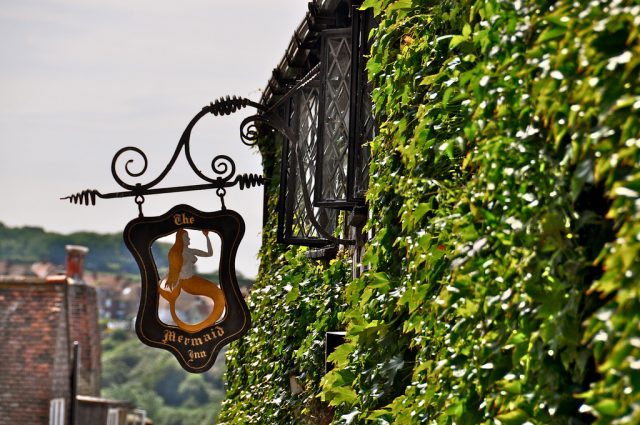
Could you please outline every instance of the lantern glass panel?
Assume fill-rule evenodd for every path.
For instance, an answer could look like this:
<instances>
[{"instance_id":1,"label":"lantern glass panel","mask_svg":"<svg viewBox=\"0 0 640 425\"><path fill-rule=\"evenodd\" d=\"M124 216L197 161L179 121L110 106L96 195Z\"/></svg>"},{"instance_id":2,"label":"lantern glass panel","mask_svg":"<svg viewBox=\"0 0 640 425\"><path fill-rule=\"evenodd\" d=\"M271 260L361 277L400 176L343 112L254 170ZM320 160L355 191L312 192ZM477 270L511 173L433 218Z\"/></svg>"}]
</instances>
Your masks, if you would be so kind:
<instances>
[{"instance_id":1,"label":"lantern glass panel","mask_svg":"<svg viewBox=\"0 0 640 425\"><path fill-rule=\"evenodd\" d=\"M310 198L314 197L318 131L319 87L317 82L313 82L293 92L291 99L289 120L297 130L298 137L298 152L303 164L303 173L301 174L293 153L294 145L288 140L283 149L283 163L281 189L281 216L279 236L282 242L310 246L319 246L328 245L328 241L320 236L310 219L306 208L302 184L306 185ZM337 224L337 212L326 208L318 207L312 207L315 218L320 225L329 232L333 232Z\"/></svg>"},{"instance_id":2,"label":"lantern glass panel","mask_svg":"<svg viewBox=\"0 0 640 425\"><path fill-rule=\"evenodd\" d=\"M349 199L358 204L364 204L364 200L368 186L369 172L370 148L369 143L375 136L376 128L373 114L372 87L368 79L366 67L366 59L370 52L371 42L368 37L374 22L371 10L358 12L354 30L357 34L357 54L354 58L354 66L357 70L356 89L356 95L359 100L358 109L355 114L356 126L355 139L352 143L352 149L353 161L349 176Z\"/></svg>"},{"instance_id":3,"label":"lantern glass panel","mask_svg":"<svg viewBox=\"0 0 640 425\"><path fill-rule=\"evenodd\" d=\"M370 149L369 142L375 137L375 124L372 109L372 101L369 88L364 88L362 99L362 107L359 116L359 128L357 146L354 153L355 157L355 163L353 187L353 198L355 201L364 200L368 188L369 176Z\"/></svg>"},{"instance_id":4,"label":"lantern glass panel","mask_svg":"<svg viewBox=\"0 0 640 425\"><path fill-rule=\"evenodd\" d=\"M347 176L349 160L349 140L350 130L349 126L351 105L351 29L346 29L325 31L322 40L322 76L321 129L318 163L318 178L315 204L335 207L345 203L347 198Z\"/></svg>"}]
</instances>

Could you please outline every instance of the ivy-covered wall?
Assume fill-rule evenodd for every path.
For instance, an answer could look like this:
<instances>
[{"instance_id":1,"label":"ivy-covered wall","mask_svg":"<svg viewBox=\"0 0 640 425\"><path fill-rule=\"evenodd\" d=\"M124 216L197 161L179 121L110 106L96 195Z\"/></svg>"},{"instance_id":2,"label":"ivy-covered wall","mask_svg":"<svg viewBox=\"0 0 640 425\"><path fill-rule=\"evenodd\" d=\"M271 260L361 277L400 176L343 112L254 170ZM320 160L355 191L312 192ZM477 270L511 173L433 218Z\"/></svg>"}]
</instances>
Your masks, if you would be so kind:
<instances>
[{"instance_id":1,"label":"ivy-covered wall","mask_svg":"<svg viewBox=\"0 0 640 425\"><path fill-rule=\"evenodd\" d=\"M361 279L351 280L349 257L344 253L327 265L305 259L302 248L286 248L275 244L275 214L265 228L261 270L250 300L254 329L227 353L228 394L218 421L231 424L316 423L385 424L528 424L640 424L640 4L634 1L367 0L363 7L373 7L380 23L368 65L380 131L372 145L369 227L376 230L363 258L369 269ZM348 341L333 353L334 370L324 375L324 331L346 329ZM277 158L277 145L267 138L261 145L267 171ZM269 211L275 211L276 175L270 188Z\"/></svg>"}]
</instances>

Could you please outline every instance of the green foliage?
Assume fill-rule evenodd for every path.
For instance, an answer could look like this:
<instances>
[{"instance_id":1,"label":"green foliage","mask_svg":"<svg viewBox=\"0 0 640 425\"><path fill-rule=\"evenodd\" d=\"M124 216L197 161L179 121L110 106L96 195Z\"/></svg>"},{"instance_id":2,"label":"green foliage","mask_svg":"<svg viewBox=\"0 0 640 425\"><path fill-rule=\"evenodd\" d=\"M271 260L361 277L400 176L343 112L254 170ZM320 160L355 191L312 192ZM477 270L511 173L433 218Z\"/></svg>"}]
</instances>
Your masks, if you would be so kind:
<instances>
[{"instance_id":1,"label":"green foliage","mask_svg":"<svg viewBox=\"0 0 640 425\"><path fill-rule=\"evenodd\" d=\"M637 315L638 192L629 183L637 179L639 125L632 111L638 108L638 69L637 8L565 2L445 2L431 6L417 1L412 9L397 10L386 2L376 2L381 21L369 65L378 115L386 118L373 145L372 184L368 196L378 231L365 256L374 266L369 276L348 285L350 353L325 380L325 397L345 414L356 412L357 421L416 423L433 420L439 423L574 423L620 419L622 423L636 423L640 385L632 366L640 352L633 344L640 330ZM359 397L347 400L332 397L337 387L346 387ZM337 384L332 375L347 372L355 379ZM384 350L375 349L388 340Z\"/></svg>"},{"instance_id":2,"label":"green foliage","mask_svg":"<svg viewBox=\"0 0 640 425\"><path fill-rule=\"evenodd\" d=\"M379 18L368 68L373 85L376 116L380 119L379 134L373 142L368 198L374 232L363 261L371 268L362 278L347 282L336 277L337 268L347 266L346 257L325 269L303 258L300 250L275 247L273 221L268 222L259 283L251 301L255 324L251 334L230 351L229 392L220 418L229 423L305 423L296 413L317 405L316 395L335 408L334 423L541 424L640 423L640 310L638 276L640 272L640 119L640 8L634 1L555 1L367 0L362 7L372 7ZM330 357L337 366L325 376L313 333L339 327L338 318L348 330L348 341ZM306 392L295 397L288 392L288 375L301 375ZM330 305L330 326L324 326L327 314L308 314Z\"/></svg>"},{"instance_id":3,"label":"green foliage","mask_svg":"<svg viewBox=\"0 0 640 425\"><path fill-rule=\"evenodd\" d=\"M252 316L253 326L247 335L231 345L227 353L227 398L218 419L220 423L248 424L255 423L297 423L320 424L328 413L317 397L320 381L324 371L324 332L343 329L337 314L345 309L343 293L350 271L350 261L343 255L327 264L305 259L305 248L286 249L276 242L276 220L272 215L264 229L260 269L248 303ZM267 170L271 161L279 157L278 145L271 139L262 140L261 149ZM275 174L269 187L269 209L274 210L277 200L278 178ZM291 389L292 379L304 390L293 396Z\"/></svg>"},{"instance_id":4,"label":"green foliage","mask_svg":"<svg viewBox=\"0 0 640 425\"><path fill-rule=\"evenodd\" d=\"M66 254L65 245L82 245L90 248L90 253L86 259L85 268L90 271L97 271L119 273L140 273L133 258L127 249L120 234L100 234L89 232L79 232L66 235L46 231L38 227L31 227L11 228L0 223L0 258L20 263L31 263L39 261L49 261L55 264L64 264ZM167 255L170 245L163 243L155 243L153 247L154 256L160 268L167 267Z\"/></svg>"},{"instance_id":5,"label":"green foliage","mask_svg":"<svg viewBox=\"0 0 640 425\"><path fill-rule=\"evenodd\" d=\"M184 371L170 353L145 346L129 331L119 330L111 331L103 329L102 352L102 396L109 398L131 401L138 407L146 410L149 417L158 425L191 425L214 424L220 403L224 396L222 381L222 366L217 365L207 374L190 374Z\"/></svg>"},{"instance_id":6,"label":"green foliage","mask_svg":"<svg viewBox=\"0 0 640 425\"><path fill-rule=\"evenodd\" d=\"M342 293L346 279L348 261L337 261L328 266L312 265L304 258L302 250L292 250L278 256L269 268L276 273L268 274L268 270L262 270L254 287L249 305L253 318L253 326L248 335L233 345L227 354L228 399L223 403L223 411L219 418L220 423L302 423L317 424L325 413L315 400L319 391L320 379L324 371L324 342L325 332L339 329L338 312L345 309ZM297 381L304 391L296 395L292 395L291 380Z\"/></svg>"}]
</instances>

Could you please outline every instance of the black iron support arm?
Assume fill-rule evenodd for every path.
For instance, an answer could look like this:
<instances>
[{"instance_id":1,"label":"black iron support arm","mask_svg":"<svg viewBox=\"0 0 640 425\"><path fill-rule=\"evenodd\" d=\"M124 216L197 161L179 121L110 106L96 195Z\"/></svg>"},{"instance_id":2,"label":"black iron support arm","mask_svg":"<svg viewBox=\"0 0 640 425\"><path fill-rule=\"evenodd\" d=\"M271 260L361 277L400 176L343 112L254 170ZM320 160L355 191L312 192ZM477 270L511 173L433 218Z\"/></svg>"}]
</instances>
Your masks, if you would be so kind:
<instances>
[{"instance_id":1,"label":"black iron support arm","mask_svg":"<svg viewBox=\"0 0 640 425\"><path fill-rule=\"evenodd\" d=\"M236 166L233 160L225 155L217 155L212 160L211 167L216 177L209 177L199 169L191 157L190 142L191 132L199 120L208 114L219 115L228 115L248 106L256 108L261 113L245 118L240 125L240 136L243 143L248 146L254 146L258 140L258 133L256 123L263 123L281 133L292 142L294 148L292 152L294 164L298 167L300 175L304 175L304 166L300 153L298 134L294 132L273 112L277 104L268 110L262 105L245 98L227 96L216 101L205 107L193 117L185 129L169 162L157 177L146 183L127 184L119 175L117 166L120 158L126 153L134 153L142 159L142 167L138 172L129 168L136 163L134 159L127 160L123 168L129 177L136 178L141 176L147 171L148 161L146 154L139 148L130 146L122 148L115 154L111 164L111 171L114 179L125 191L104 193L91 189L61 198L76 204L95 205L97 198L106 199L136 197L136 202L140 205L146 195L162 194L211 189L223 189L239 185L241 189L262 185L265 181L262 176L254 174L235 175ZM168 174L177 160L183 148L188 162L195 174L207 183L195 185L159 188L155 188ZM338 238L325 230L315 217L307 184L301 184L305 208L309 220L320 235L333 242L345 245L355 245L355 240ZM292 90L298 89L311 80L313 75L299 82ZM308 75L319 72L317 66Z\"/></svg>"},{"instance_id":2,"label":"black iron support arm","mask_svg":"<svg viewBox=\"0 0 640 425\"><path fill-rule=\"evenodd\" d=\"M252 187L263 185L265 181L263 176L255 174L245 174L237 175L232 181L215 181L211 183L197 185L169 187L152 189L140 189L136 185L133 190L103 194L96 190L87 190L61 198L61 200L69 200L71 203L85 205L95 205L97 198L106 199L110 199L131 197L192 191L233 187L239 185L241 190Z\"/></svg>"},{"instance_id":3,"label":"black iron support arm","mask_svg":"<svg viewBox=\"0 0 640 425\"><path fill-rule=\"evenodd\" d=\"M197 167L191 155L190 144L190 138L192 130L199 120L208 114L219 115L229 115L240 109L250 106L260 110L264 110L263 106L246 98L232 97L227 96L216 101L205 107L193 117L185 129L170 160L161 173L154 179L144 184L140 183L131 184L124 181L118 173L118 164L120 159L124 154L133 153L143 160L139 171L131 170L132 166L136 165L134 159L127 160L124 166L124 170L129 177L136 178L141 176L147 171L148 161L146 154L139 148L130 146L121 149L115 154L111 164L111 170L114 180L126 191L108 193L104 194L96 190L87 190L62 198L76 204L95 205L97 198L108 199L128 197L137 197L149 195L209 189L222 189L238 185L242 189L264 184L264 179L261 175L247 174L235 175L236 166L233 160L225 155L216 155L210 164L215 177L208 176ZM195 174L207 183L196 185L160 188L155 188L167 175L174 165L183 149L188 163ZM241 134L242 141L248 145L247 140L256 137L255 129L248 128L246 134Z\"/></svg>"}]
</instances>

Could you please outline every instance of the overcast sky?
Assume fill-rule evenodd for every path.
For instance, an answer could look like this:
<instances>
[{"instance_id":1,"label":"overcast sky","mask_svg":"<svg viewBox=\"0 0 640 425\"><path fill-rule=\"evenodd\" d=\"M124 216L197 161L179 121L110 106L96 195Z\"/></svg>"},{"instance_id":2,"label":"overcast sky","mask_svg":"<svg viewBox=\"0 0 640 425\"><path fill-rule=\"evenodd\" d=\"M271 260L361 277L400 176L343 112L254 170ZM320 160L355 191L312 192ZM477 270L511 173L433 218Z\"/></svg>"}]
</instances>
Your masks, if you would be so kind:
<instances>
[{"instance_id":1,"label":"overcast sky","mask_svg":"<svg viewBox=\"0 0 640 425\"><path fill-rule=\"evenodd\" d=\"M100 200L92 207L72 205L57 198L89 188L105 193L121 189L111 177L110 166L113 155L124 146L140 147L149 157L149 169L140 182L144 183L153 179L167 163L186 124L204 105L224 95L238 95L257 100L306 10L308 2L301 0L257 0L168 2L143 0L0 0L0 221L9 226L39 225L47 230L66 233L76 231L118 232L138 214L133 199ZM261 172L259 156L241 143L238 136L239 122L254 111L247 109L227 118L206 117L194 130L191 144L193 154L201 169L207 170L215 154L228 154L235 160L238 173ZM262 213L262 189L245 190L229 189L227 206L245 217L247 231L238 255L237 268L245 274L255 275ZM177 203L188 203L207 212L221 207L213 190L189 194L177 194L148 197L144 206L145 215L160 215ZM183 158L162 186L204 183L188 169Z\"/></svg>"}]
</instances>

